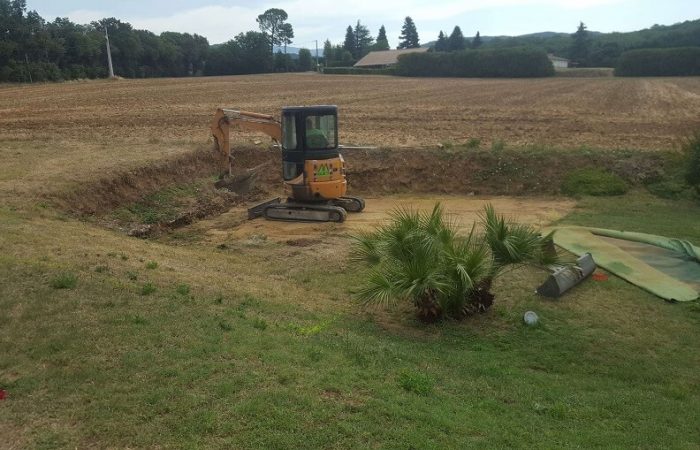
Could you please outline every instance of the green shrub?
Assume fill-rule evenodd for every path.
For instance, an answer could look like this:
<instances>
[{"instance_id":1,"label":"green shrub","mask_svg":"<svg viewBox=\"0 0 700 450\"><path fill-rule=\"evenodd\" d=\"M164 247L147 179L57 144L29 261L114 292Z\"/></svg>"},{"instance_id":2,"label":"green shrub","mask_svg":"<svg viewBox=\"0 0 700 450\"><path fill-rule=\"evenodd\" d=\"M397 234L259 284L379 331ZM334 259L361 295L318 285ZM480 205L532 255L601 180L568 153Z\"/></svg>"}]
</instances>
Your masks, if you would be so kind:
<instances>
[{"instance_id":1,"label":"green shrub","mask_svg":"<svg viewBox=\"0 0 700 450\"><path fill-rule=\"evenodd\" d=\"M76 287L77 283L77 278L74 274L70 273L61 273L51 280L51 286L55 289L72 289Z\"/></svg>"},{"instance_id":2,"label":"green shrub","mask_svg":"<svg viewBox=\"0 0 700 450\"><path fill-rule=\"evenodd\" d=\"M554 69L545 51L527 47L468 50L453 52L437 52L411 53L399 56L395 69L395 74L401 76L424 77L504 77L513 78L546 77L555 75Z\"/></svg>"},{"instance_id":3,"label":"green shrub","mask_svg":"<svg viewBox=\"0 0 700 450\"><path fill-rule=\"evenodd\" d=\"M688 184L695 189L698 194L700 194L700 131L696 131L689 139L687 139L683 146L683 150L685 158L685 179Z\"/></svg>"},{"instance_id":4,"label":"green shrub","mask_svg":"<svg viewBox=\"0 0 700 450\"><path fill-rule=\"evenodd\" d=\"M146 269L153 270L157 268L158 267L158 263L154 261L150 261L145 264Z\"/></svg>"},{"instance_id":5,"label":"green shrub","mask_svg":"<svg viewBox=\"0 0 700 450\"><path fill-rule=\"evenodd\" d=\"M620 56L615 72L615 76L695 76L700 75L700 47L678 47L674 48L655 48L631 50L624 53Z\"/></svg>"},{"instance_id":6,"label":"green shrub","mask_svg":"<svg viewBox=\"0 0 700 450\"><path fill-rule=\"evenodd\" d=\"M651 183L646 185L647 190L652 194L658 197L666 199L677 199L683 196L688 189L688 187L685 183L674 180L664 180L659 182Z\"/></svg>"},{"instance_id":7,"label":"green shrub","mask_svg":"<svg viewBox=\"0 0 700 450\"><path fill-rule=\"evenodd\" d=\"M595 168L584 168L569 173L562 184L562 192L567 195L574 196L584 195L599 196L604 196L621 195L626 193L628 189L626 182L617 175L611 172Z\"/></svg>"}]
</instances>

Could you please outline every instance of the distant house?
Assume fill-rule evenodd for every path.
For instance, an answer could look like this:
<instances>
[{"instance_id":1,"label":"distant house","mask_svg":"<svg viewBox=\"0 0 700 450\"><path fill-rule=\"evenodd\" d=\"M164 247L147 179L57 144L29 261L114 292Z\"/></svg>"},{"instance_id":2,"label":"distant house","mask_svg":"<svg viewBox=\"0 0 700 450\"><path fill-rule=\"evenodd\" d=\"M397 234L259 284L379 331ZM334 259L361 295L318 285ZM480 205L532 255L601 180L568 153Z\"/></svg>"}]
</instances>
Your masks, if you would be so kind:
<instances>
[{"instance_id":1,"label":"distant house","mask_svg":"<svg viewBox=\"0 0 700 450\"><path fill-rule=\"evenodd\" d=\"M427 52L429 48L409 48L409 49L378 51L371 52L354 64L354 67L367 68L383 68L395 65L397 62L400 55L419 52Z\"/></svg>"},{"instance_id":2,"label":"distant house","mask_svg":"<svg viewBox=\"0 0 700 450\"><path fill-rule=\"evenodd\" d=\"M571 62L567 59L556 56L552 54L548 54L548 57L555 69L560 68L568 68L570 63Z\"/></svg>"}]
</instances>

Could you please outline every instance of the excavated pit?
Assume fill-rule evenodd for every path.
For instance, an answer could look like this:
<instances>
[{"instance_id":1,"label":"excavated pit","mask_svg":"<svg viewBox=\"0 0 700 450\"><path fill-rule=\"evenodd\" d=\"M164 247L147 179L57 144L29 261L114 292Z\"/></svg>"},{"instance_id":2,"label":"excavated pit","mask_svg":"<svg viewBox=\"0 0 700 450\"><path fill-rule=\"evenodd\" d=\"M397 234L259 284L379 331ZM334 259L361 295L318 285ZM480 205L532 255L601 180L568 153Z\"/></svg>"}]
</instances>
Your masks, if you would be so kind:
<instances>
[{"instance_id":1,"label":"excavated pit","mask_svg":"<svg viewBox=\"0 0 700 450\"><path fill-rule=\"evenodd\" d=\"M557 219L572 207L573 202L558 197L563 178L573 169L592 166L609 169L634 184L656 179L663 171L664 157L653 153L609 151L557 151L538 148L496 151L461 148L403 148L399 149L346 149L342 152L348 167L349 193L365 197L368 205L364 213L350 215L343 229L356 229L370 227L380 222L397 206L429 208L438 200L468 224L487 199L505 213L518 216L522 220L542 225ZM249 222L245 220L245 211L249 206L271 197L284 195L280 170L281 152L279 148L249 147L234 150L235 172L257 167L254 187L243 195L214 188L218 168L212 148L204 148L151 165L122 172L86 185L57 200L65 210L80 216L94 218L98 223L140 237L159 235L167 231L190 226L203 233L232 232L234 236L265 234L283 239L293 236L302 239L312 238L320 228L339 225L274 223L261 220ZM507 199L494 196L511 196L516 198ZM166 210L168 214L160 214L159 208Z\"/></svg>"}]
</instances>

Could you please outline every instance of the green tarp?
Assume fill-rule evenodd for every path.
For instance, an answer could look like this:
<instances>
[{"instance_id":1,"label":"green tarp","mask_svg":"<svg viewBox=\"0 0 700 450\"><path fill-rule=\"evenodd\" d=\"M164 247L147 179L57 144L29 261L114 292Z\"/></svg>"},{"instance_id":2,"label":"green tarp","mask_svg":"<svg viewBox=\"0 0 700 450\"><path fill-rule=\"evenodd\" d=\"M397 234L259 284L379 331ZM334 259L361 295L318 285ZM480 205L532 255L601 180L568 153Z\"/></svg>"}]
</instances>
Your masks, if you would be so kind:
<instances>
[{"instance_id":1,"label":"green tarp","mask_svg":"<svg viewBox=\"0 0 700 450\"><path fill-rule=\"evenodd\" d=\"M696 300L700 295L700 249L687 241L640 233L581 227L555 227L554 241L557 245L579 256L585 253L591 253L597 265L622 278L664 299L683 302Z\"/></svg>"}]
</instances>

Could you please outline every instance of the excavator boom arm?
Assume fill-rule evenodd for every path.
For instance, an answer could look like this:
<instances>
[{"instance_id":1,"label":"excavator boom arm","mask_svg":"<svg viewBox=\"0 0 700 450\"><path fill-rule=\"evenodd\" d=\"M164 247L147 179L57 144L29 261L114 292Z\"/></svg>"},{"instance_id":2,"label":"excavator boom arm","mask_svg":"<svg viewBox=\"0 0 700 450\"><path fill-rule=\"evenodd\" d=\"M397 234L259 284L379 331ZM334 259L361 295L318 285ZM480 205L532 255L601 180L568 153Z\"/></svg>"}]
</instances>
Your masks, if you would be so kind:
<instances>
[{"instance_id":1,"label":"excavator boom arm","mask_svg":"<svg viewBox=\"0 0 700 450\"><path fill-rule=\"evenodd\" d=\"M251 112L229 109L224 109L218 108L211 125L211 130L220 159L222 172L230 174L231 168L230 141L230 127L234 126L247 131L257 131L265 134L271 137L273 141L279 144L282 139L282 131L280 123L273 116Z\"/></svg>"}]
</instances>

